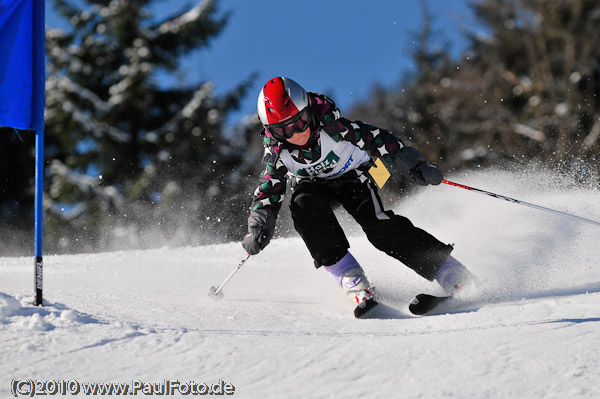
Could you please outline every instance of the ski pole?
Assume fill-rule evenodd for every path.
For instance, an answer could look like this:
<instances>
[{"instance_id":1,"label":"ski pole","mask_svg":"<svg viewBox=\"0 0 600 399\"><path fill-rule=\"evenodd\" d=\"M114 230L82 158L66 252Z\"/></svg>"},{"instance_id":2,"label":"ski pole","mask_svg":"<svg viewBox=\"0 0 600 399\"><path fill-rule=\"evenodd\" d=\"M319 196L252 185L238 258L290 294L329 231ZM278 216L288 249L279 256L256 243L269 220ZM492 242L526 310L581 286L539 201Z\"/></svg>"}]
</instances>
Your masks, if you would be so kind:
<instances>
[{"instance_id":1,"label":"ski pole","mask_svg":"<svg viewBox=\"0 0 600 399\"><path fill-rule=\"evenodd\" d=\"M500 199L510 202L526 206L540 210L556 214L573 218L580 221L600 226L600 222L588 219L578 216L564 212L548 208L534 204L497 194L483 190L450 181L446 180L442 180L444 184L461 188Z\"/></svg>"},{"instance_id":2,"label":"ski pole","mask_svg":"<svg viewBox=\"0 0 600 399\"><path fill-rule=\"evenodd\" d=\"M245 262L252 256L248 253L247 257L242 260L236 267L227 277L222 284L217 287L211 286L208 295L210 299L217 300L222 299L223 297L222 289L229 281L239 270Z\"/></svg>"}]
</instances>

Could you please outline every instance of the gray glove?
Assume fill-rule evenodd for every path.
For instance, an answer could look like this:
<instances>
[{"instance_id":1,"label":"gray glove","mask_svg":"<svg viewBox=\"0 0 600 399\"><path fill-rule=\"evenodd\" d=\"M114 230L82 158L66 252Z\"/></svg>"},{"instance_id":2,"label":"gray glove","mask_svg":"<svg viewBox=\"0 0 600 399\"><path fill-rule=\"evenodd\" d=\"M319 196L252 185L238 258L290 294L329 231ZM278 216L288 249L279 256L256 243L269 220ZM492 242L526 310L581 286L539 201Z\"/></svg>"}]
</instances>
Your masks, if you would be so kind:
<instances>
[{"instance_id":1,"label":"gray glove","mask_svg":"<svg viewBox=\"0 0 600 399\"><path fill-rule=\"evenodd\" d=\"M242 241L242 245L249 255L253 255L257 254L268 245L273 235L275 229L276 215L266 209L257 209L259 210L252 211L248 219L248 232Z\"/></svg>"},{"instance_id":2,"label":"gray glove","mask_svg":"<svg viewBox=\"0 0 600 399\"><path fill-rule=\"evenodd\" d=\"M422 186L425 186L429 184L438 185L444 180L443 175L441 171L433 165L418 151L412 147L403 147L396 153L394 161L396 166L402 175Z\"/></svg>"}]
</instances>

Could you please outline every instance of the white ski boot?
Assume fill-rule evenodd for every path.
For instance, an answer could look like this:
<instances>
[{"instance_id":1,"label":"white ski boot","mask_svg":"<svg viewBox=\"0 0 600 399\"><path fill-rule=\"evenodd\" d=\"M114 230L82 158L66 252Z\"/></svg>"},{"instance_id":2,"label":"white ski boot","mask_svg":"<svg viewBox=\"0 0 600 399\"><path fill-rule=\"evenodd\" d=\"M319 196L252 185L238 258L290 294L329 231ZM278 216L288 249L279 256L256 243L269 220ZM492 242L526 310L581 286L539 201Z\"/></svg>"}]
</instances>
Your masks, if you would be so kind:
<instances>
[{"instance_id":1,"label":"white ski boot","mask_svg":"<svg viewBox=\"0 0 600 399\"><path fill-rule=\"evenodd\" d=\"M324 266L324 268L337 278L340 286L344 291L347 297L359 308L364 308L368 305L368 301L373 299L373 291L365 274L362 268L351 254L348 252L341 260L334 264L329 266Z\"/></svg>"}]
</instances>

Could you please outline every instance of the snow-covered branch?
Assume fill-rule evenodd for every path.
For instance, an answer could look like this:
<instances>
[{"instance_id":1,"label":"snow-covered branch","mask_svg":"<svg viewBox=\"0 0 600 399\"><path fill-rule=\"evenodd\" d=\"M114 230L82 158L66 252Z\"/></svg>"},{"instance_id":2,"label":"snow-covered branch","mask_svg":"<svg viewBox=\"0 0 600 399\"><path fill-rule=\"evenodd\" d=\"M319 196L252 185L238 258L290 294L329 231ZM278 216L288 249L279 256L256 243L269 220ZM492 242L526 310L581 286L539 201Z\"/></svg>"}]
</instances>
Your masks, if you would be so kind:
<instances>
[{"instance_id":1,"label":"snow-covered branch","mask_svg":"<svg viewBox=\"0 0 600 399\"><path fill-rule=\"evenodd\" d=\"M142 32L147 40L153 40L165 34L175 34L179 32L184 25L194 22L203 17L203 14L209 11L213 4L212 0L204 0L188 11L179 16L164 22L154 28L146 29Z\"/></svg>"},{"instance_id":2,"label":"snow-covered branch","mask_svg":"<svg viewBox=\"0 0 600 399\"><path fill-rule=\"evenodd\" d=\"M87 101L92 104L95 110L103 114L110 112L111 106L100 98L93 92L86 88L74 82L70 78L53 75L46 80L46 92L55 93L55 90L59 90L75 96Z\"/></svg>"},{"instance_id":3,"label":"snow-covered branch","mask_svg":"<svg viewBox=\"0 0 600 399\"><path fill-rule=\"evenodd\" d=\"M586 152L590 150L598 140L600 136L600 117L597 117L594 124L591 129L590 132L585 138L583 142L584 146L584 148Z\"/></svg>"},{"instance_id":4,"label":"snow-covered branch","mask_svg":"<svg viewBox=\"0 0 600 399\"><path fill-rule=\"evenodd\" d=\"M515 133L523 135L530 138L535 141L542 142L546 141L546 137L544 133L540 131L527 126L522 124L515 124L513 128Z\"/></svg>"}]
</instances>

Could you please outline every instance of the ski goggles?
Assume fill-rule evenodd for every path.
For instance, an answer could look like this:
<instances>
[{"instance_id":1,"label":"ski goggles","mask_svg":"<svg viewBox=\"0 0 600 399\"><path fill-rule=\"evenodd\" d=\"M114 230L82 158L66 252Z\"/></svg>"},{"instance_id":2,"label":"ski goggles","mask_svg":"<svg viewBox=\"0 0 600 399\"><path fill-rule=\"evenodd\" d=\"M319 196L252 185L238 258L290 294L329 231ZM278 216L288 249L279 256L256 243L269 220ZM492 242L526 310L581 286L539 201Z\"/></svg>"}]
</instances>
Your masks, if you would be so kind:
<instances>
[{"instance_id":1,"label":"ski goggles","mask_svg":"<svg viewBox=\"0 0 600 399\"><path fill-rule=\"evenodd\" d=\"M292 137L296 132L302 132L306 130L310 124L310 112L307 106L300 112L292 118L284 122L280 123L267 125L266 128L275 138L286 140Z\"/></svg>"}]
</instances>

